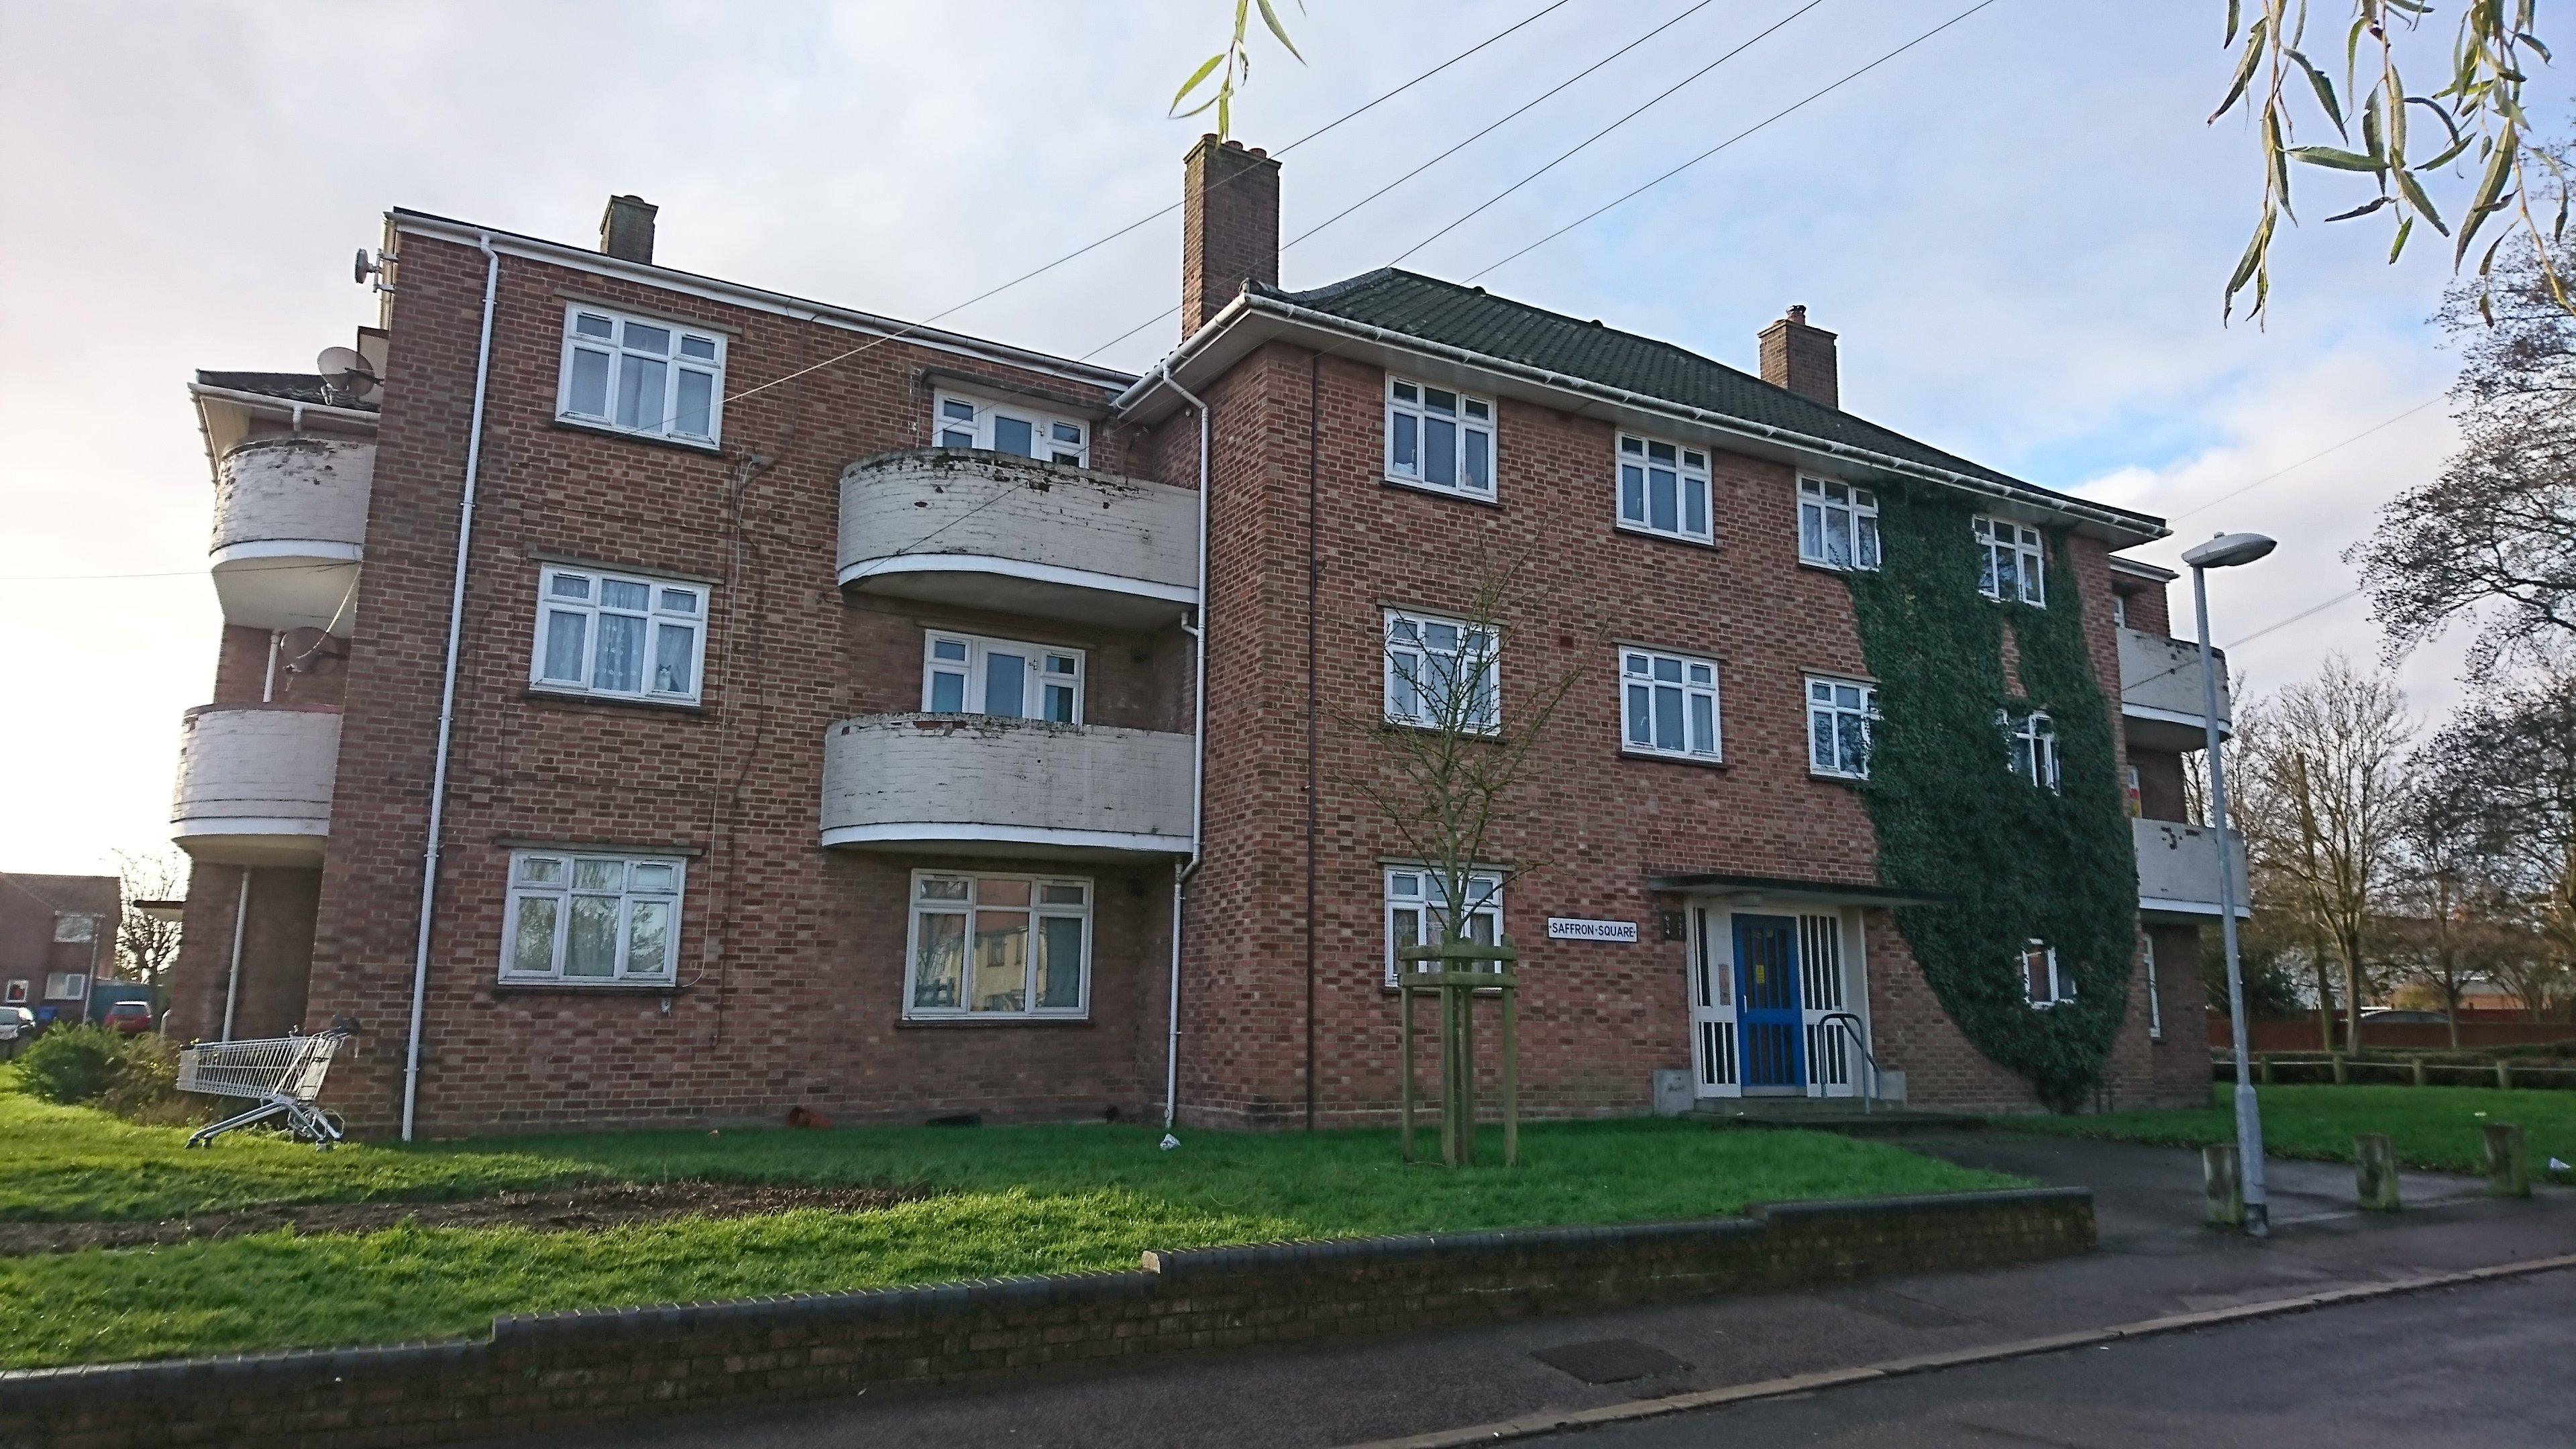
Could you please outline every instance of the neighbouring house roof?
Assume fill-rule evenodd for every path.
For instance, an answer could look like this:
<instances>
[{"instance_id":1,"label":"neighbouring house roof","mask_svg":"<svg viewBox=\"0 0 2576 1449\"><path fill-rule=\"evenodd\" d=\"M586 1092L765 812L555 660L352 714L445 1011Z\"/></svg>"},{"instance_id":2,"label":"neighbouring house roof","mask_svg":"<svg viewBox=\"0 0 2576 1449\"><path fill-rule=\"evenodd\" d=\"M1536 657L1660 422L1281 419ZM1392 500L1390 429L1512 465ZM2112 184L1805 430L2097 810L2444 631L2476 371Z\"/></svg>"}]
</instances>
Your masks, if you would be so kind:
<instances>
[{"instance_id":1,"label":"neighbouring house roof","mask_svg":"<svg viewBox=\"0 0 2576 1449\"><path fill-rule=\"evenodd\" d=\"M378 404L358 400L329 386L321 374L253 371L220 371L199 369L195 377L200 386L273 397L284 401L373 412L378 410Z\"/></svg>"},{"instance_id":2,"label":"neighbouring house roof","mask_svg":"<svg viewBox=\"0 0 2576 1449\"><path fill-rule=\"evenodd\" d=\"M1653 398L2059 499L2102 513L2125 513L2034 485L1770 383L1676 345L1539 308L1472 287L1388 267L1313 290L1294 292L1265 286L1253 290L1309 310ZM2151 535L2163 531L2157 519L2126 514Z\"/></svg>"}]
</instances>

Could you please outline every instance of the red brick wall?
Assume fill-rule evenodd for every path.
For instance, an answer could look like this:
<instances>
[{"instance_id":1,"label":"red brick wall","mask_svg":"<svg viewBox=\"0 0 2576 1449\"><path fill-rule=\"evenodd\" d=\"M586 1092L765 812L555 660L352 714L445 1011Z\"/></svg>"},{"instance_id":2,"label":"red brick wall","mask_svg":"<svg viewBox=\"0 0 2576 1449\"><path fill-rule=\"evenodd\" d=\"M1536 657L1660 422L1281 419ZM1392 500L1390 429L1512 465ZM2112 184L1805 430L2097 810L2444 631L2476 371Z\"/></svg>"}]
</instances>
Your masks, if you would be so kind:
<instances>
[{"instance_id":1,"label":"red brick wall","mask_svg":"<svg viewBox=\"0 0 2576 1449\"><path fill-rule=\"evenodd\" d=\"M241 971L234 1008L235 1038L282 1036L291 1029L318 1030L331 1024L329 1015L308 1015L308 988L321 873L318 868L261 867L252 872L249 912L242 933ZM180 958L171 975L171 1001L165 1029L174 1041L220 1038L225 997L231 974L233 936L244 866L197 863L192 868L182 927ZM383 1051L382 1035L358 1046Z\"/></svg>"}]
</instances>

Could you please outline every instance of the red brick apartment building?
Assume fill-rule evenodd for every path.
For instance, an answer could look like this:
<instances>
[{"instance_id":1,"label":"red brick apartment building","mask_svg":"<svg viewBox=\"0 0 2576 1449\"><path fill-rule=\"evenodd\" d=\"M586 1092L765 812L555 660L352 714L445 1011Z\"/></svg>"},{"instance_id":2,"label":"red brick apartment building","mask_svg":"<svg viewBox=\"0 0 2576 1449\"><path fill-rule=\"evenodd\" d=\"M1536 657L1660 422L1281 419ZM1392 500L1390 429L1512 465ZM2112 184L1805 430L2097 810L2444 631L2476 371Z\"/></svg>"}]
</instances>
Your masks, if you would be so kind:
<instances>
[{"instance_id":1,"label":"red brick apartment building","mask_svg":"<svg viewBox=\"0 0 2576 1449\"><path fill-rule=\"evenodd\" d=\"M25 1007L41 1022L82 1022L90 1016L94 984L112 972L121 910L120 882L116 876L56 875L0 872L0 1005Z\"/></svg>"},{"instance_id":2,"label":"red brick apartment building","mask_svg":"<svg viewBox=\"0 0 2576 1449\"><path fill-rule=\"evenodd\" d=\"M1522 948L1524 1101L1550 1116L1643 1112L1657 1085L1710 1101L1864 1091L1829 1012L1866 1035L1887 1097L1953 1107L2028 1107L2032 1089L1968 1043L1914 964L1862 801L1873 699L1843 572L1876 565L1875 490L1908 486L1975 497L2002 608L2076 608L2129 771L2140 875L2130 999L2094 1101L2196 1100L2207 1078L2195 922L2215 913L2217 841L2184 821L2182 753L2199 744L2198 683L2166 636L2165 574L2112 552L2163 535L2160 522L2017 482L1839 410L1834 339L1794 310L1760 334L1760 378L1648 339L1398 270L1298 293L1278 287L1278 162L1210 139L1187 158L1181 345L1143 378L656 265L651 206L612 199L596 251L397 210L372 260L381 315L336 375L201 372L193 389L216 485L212 565L226 617L215 698L188 716L173 821L196 865L173 1009L181 1037L355 1027L330 1091L353 1124L421 1133L774 1120L797 1104L846 1120L1145 1118L1241 1127L1386 1121L1397 1099L1393 950L1424 930L1423 882L1347 780L1351 713L1389 703L1388 640L1437 651L1477 559L1530 558L1498 673L1507 715L1542 674L1583 665L1502 845L1550 868L1515 880L1484 914ZM2063 994L2035 955L2031 1009ZM2040 579L2047 547L2076 577Z\"/></svg>"}]
</instances>

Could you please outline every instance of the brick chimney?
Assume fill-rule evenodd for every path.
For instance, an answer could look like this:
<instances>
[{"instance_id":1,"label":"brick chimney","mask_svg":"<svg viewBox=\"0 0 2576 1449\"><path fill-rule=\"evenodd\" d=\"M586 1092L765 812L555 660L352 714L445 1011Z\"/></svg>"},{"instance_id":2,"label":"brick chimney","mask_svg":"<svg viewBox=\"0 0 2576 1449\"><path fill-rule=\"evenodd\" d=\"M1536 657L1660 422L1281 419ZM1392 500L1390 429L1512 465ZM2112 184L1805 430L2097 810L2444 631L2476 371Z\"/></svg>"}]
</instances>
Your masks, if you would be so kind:
<instances>
[{"instance_id":1,"label":"brick chimney","mask_svg":"<svg viewBox=\"0 0 2576 1449\"><path fill-rule=\"evenodd\" d=\"M1829 407L1838 408L1838 367L1836 334L1808 324L1804 305L1792 305L1784 318L1771 324L1759 334L1760 373L1764 381L1802 395Z\"/></svg>"},{"instance_id":2,"label":"brick chimney","mask_svg":"<svg viewBox=\"0 0 2576 1449\"><path fill-rule=\"evenodd\" d=\"M618 259L649 266L653 260L656 207L633 195L614 195L609 199L600 227L600 252Z\"/></svg>"},{"instance_id":3,"label":"brick chimney","mask_svg":"<svg viewBox=\"0 0 2576 1449\"><path fill-rule=\"evenodd\" d=\"M1237 296L1248 281L1277 285L1279 249L1279 163L1264 151L1205 135L1185 160L1181 318L1183 337L1190 335Z\"/></svg>"}]
</instances>

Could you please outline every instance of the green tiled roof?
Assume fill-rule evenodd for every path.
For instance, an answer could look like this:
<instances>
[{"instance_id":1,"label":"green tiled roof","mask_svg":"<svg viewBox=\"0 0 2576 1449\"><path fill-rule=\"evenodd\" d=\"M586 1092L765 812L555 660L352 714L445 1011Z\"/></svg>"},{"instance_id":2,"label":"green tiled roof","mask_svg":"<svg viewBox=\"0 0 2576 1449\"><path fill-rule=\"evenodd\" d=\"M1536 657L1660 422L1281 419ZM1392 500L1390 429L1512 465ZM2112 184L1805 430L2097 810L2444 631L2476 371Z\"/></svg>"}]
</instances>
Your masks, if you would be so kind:
<instances>
[{"instance_id":1,"label":"green tiled roof","mask_svg":"<svg viewBox=\"0 0 2576 1449\"><path fill-rule=\"evenodd\" d=\"M1260 287L1265 294L1313 311L1691 407L2034 492L2050 492L1665 342L1567 316L1435 278L1388 268L1301 293Z\"/></svg>"}]
</instances>

